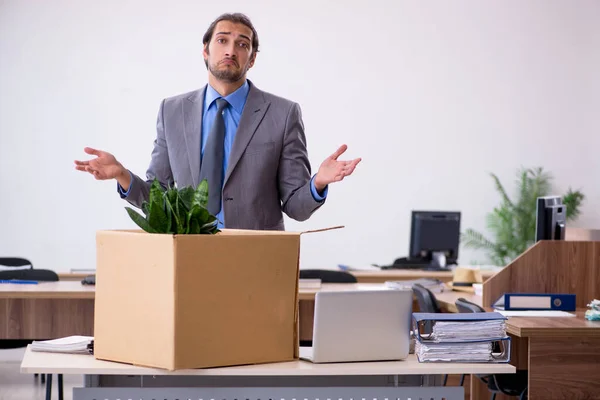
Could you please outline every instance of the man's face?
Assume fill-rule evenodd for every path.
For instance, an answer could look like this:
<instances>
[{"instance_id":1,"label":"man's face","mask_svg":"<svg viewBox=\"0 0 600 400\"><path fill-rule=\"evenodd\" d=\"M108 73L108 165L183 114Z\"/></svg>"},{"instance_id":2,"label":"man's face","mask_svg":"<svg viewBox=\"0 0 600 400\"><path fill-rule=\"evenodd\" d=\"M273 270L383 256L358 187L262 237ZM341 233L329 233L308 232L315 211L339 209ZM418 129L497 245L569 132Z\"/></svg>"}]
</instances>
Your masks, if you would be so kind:
<instances>
[{"instance_id":1,"label":"man's face","mask_svg":"<svg viewBox=\"0 0 600 400\"><path fill-rule=\"evenodd\" d=\"M228 82L235 82L243 78L248 70L253 66L255 57L250 57L252 53L252 31L245 25L228 21L220 21L216 26L211 40L204 48L203 55L208 64L208 69L217 79Z\"/></svg>"}]
</instances>

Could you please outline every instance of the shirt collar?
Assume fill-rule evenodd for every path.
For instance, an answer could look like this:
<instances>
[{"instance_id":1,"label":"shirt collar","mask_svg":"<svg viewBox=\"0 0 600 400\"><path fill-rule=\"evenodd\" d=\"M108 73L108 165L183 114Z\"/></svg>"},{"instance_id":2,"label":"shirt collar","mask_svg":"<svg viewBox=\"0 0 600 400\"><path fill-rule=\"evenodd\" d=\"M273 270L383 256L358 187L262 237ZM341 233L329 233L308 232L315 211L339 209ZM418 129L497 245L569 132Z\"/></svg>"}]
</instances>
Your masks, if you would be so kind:
<instances>
[{"instance_id":1,"label":"shirt collar","mask_svg":"<svg viewBox=\"0 0 600 400\"><path fill-rule=\"evenodd\" d=\"M243 110L249 90L249 85L248 80L245 80L244 84L234 92L223 98L228 101L228 102L237 112L241 114ZM204 109L205 112L215 100L222 97L209 83L205 94Z\"/></svg>"}]
</instances>

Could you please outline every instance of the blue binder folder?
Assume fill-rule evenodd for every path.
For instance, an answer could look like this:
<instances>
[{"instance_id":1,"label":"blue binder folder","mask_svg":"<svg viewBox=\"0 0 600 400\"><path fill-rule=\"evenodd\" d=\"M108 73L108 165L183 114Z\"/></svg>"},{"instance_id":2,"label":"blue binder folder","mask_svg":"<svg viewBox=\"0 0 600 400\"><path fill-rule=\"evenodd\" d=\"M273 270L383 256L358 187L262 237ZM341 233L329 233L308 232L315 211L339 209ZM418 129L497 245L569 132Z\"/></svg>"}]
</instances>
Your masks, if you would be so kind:
<instances>
[{"instance_id":1,"label":"blue binder folder","mask_svg":"<svg viewBox=\"0 0 600 400\"><path fill-rule=\"evenodd\" d=\"M519 311L542 310L571 311L576 311L576 294L551 294L529 293L504 293L492 306L497 309L503 309L507 311Z\"/></svg>"}]
</instances>

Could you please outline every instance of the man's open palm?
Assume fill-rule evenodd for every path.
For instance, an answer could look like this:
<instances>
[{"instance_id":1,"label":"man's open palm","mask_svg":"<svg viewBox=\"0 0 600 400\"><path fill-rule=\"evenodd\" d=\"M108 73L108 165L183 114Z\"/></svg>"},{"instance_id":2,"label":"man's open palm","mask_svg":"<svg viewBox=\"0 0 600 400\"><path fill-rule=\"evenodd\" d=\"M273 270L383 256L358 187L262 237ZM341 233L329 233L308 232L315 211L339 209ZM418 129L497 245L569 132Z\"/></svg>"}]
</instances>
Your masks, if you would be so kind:
<instances>
[{"instance_id":1,"label":"man's open palm","mask_svg":"<svg viewBox=\"0 0 600 400\"><path fill-rule=\"evenodd\" d=\"M321 190L326 186L331 183L340 181L352 174L356 166L361 160L361 158L357 158L353 160L345 161L338 160L339 156L347 150L347 145L342 145L338 150L322 162L315 178L315 185L319 191Z\"/></svg>"},{"instance_id":2,"label":"man's open palm","mask_svg":"<svg viewBox=\"0 0 600 400\"><path fill-rule=\"evenodd\" d=\"M95 155L97 158L87 161L75 161L75 168L80 171L87 172L93 175L98 180L115 179L122 173L123 167L116 159L113 155L107 152L87 147L83 150L88 154Z\"/></svg>"}]
</instances>

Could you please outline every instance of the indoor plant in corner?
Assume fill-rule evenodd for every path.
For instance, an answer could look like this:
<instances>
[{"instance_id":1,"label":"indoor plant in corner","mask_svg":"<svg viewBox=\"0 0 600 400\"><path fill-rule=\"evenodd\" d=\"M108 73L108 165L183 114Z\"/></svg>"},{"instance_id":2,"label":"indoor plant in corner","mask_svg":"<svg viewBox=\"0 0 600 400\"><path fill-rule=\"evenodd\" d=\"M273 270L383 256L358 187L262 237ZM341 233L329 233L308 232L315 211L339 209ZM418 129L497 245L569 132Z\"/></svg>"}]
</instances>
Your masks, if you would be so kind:
<instances>
[{"instance_id":1,"label":"indoor plant in corner","mask_svg":"<svg viewBox=\"0 0 600 400\"><path fill-rule=\"evenodd\" d=\"M221 231L217 227L218 219L207 210L208 194L208 184L206 179L201 182L195 190L190 186L180 189L168 187L165 191L156 178L150 186L149 200L142 205L143 216L129 207L125 207L132 220L143 230L150 233L197 234L215 234Z\"/></svg>"},{"instance_id":2,"label":"indoor plant in corner","mask_svg":"<svg viewBox=\"0 0 600 400\"><path fill-rule=\"evenodd\" d=\"M483 234L472 229L467 229L460 239L466 248L481 249L486 251L491 262L498 266L505 266L530 247L535 241L536 213L536 206L537 198L550 195L552 176L541 168L527 169L522 167L518 172L518 196L512 201L495 173L491 175L503 202L487 215L487 228L494 236L494 240L489 239ZM567 220L572 220L580 214L580 207L585 197L580 191L573 191L570 187L568 191L561 199L567 208Z\"/></svg>"}]
</instances>

